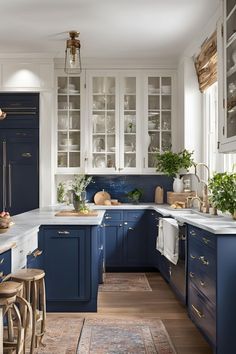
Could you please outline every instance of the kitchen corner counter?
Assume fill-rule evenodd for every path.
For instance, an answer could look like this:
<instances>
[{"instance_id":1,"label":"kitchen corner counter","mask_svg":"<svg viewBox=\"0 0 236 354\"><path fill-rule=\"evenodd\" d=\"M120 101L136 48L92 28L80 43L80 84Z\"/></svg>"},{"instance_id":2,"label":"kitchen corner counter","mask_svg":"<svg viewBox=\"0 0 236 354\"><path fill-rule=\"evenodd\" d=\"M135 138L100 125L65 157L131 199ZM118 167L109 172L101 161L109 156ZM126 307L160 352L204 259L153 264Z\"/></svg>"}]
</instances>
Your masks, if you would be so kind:
<instances>
[{"instance_id":1,"label":"kitchen corner counter","mask_svg":"<svg viewBox=\"0 0 236 354\"><path fill-rule=\"evenodd\" d=\"M61 207L50 206L34 210L11 217L15 225L12 225L6 233L0 234L0 254L10 249L15 247L21 240L28 236L32 233L38 232L40 225L86 225L90 226L96 225L100 225L103 219L104 214L106 210L98 210L98 216L72 217L63 217L55 216L55 213L61 209Z\"/></svg>"}]
</instances>

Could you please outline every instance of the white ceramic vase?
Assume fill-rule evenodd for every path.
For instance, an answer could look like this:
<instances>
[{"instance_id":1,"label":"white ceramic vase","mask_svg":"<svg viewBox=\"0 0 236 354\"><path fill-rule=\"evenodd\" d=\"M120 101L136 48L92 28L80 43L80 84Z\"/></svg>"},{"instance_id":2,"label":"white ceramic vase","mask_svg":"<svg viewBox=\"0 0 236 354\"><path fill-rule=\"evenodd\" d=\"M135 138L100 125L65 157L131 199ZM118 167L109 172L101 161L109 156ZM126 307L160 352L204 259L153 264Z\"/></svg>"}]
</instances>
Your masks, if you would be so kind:
<instances>
[{"instance_id":1,"label":"white ceramic vase","mask_svg":"<svg viewBox=\"0 0 236 354\"><path fill-rule=\"evenodd\" d=\"M182 193L184 189L184 185L183 180L184 179L176 177L174 178L173 187L173 191L176 193Z\"/></svg>"}]
</instances>

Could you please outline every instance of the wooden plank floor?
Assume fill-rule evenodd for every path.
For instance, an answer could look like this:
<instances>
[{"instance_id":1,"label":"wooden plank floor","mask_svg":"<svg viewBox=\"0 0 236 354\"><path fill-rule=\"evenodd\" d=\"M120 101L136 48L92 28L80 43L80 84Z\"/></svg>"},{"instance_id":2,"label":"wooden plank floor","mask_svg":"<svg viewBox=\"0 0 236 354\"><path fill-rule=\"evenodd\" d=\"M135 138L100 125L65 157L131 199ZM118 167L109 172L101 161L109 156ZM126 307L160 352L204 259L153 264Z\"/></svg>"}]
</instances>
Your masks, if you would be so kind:
<instances>
[{"instance_id":1,"label":"wooden plank floor","mask_svg":"<svg viewBox=\"0 0 236 354\"><path fill-rule=\"evenodd\" d=\"M148 292L100 292L98 296L98 313L90 313L68 314L68 317L75 316L90 318L99 317L122 318L160 318L163 322L170 336L178 354L212 354L212 351L203 337L189 318L187 314L186 309L178 300L168 285L158 273L146 273L148 280L153 291Z\"/></svg>"}]
</instances>

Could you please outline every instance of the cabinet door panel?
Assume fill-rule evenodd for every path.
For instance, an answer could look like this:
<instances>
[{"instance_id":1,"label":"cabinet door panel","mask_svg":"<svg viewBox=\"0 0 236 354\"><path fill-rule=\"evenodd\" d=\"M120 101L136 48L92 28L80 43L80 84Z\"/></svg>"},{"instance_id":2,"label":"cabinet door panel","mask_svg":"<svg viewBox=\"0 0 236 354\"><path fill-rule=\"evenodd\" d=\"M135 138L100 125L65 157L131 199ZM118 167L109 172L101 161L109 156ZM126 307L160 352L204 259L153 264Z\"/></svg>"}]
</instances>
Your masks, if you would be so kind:
<instances>
[{"instance_id":1,"label":"cabinet door panel","mask_svg":"<svg viewBox=\"0 0 236 354\"><path fill-rule=\"evenodd\" d=\"M90 247L90 240L89 235L86 234L86 229L77 230L77 235L74 237L63 233L59 236L55 236L55 231L45 231L44 252L44 262L46 274L46 278L47 300L84 300L89 299L90 291L90 261L89 257Z\"/></svg>"},{"instance_id":2,"label":"cabinet door panel","mask_svg":"<svg viewBox=\"0 0 236 354\"><path fill-rule=\"evenodd\" d=\"M124 227L124 233L125 237L124 248L125 264L128 266L140 266L148 264L147 256L148 242L148 233L145 222L141 222L141 220L138 222L128 222Z\"/></svg>"},{"instance_id":3,"label":"cabinet door panel","mask_svg":"<svg viewBox=\"0 0 236 354\"><path fill-rule=\"evenodd\" d=\"M105 255L106 265L107 267L114 266L123 266L123 224L117 222L105 227Z\"/></svg>"}]
</instances>

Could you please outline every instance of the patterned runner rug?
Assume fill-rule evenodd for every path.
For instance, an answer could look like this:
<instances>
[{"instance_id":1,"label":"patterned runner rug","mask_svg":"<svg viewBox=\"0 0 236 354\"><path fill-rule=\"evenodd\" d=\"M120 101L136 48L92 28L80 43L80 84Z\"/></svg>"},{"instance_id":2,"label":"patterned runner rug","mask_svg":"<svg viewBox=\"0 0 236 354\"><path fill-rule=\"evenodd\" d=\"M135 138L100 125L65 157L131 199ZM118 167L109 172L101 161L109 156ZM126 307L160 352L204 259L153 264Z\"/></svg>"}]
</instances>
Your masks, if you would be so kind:
<instances>
[{"instance_id":1,"label":"patterned runner rug","mask_svg":"<svg viewBox=\"0 0 236 354\"><path fill-rule=\"evenodd\" d=\"M41 345L40 347L35 349L34 354L76 354L80 333L84 322L84 318L71 318L62 314L58 314L55 316L50 317L50 314L48 314L46 322L46 332L43 338L43 342L44 346Z\"/></svg>"},{"instance_id":2,"label":"patterned runner rug","mask_svg":"<svg viewBox=\"0 0 236 354\"><path fill-rule=\"evenodd\" d=\"M77 354L177 354L167 332L161 320L126 320L100 319L86 319L81 335Z\"/></svg>"},{"instance_id":3,"label":"patterned runner rug","mask_svg":"<svg viewBox=\"0 0 236 354\"><path fill-rule=\"evenodd\" d=\"M118 291L137 291L135 292L142 291L152 291L145 273L105 273L105 277L104 284L99 285L99 291L103 292L107 292L109 291L113 292Z\"/></svg>"}]
</instances>

